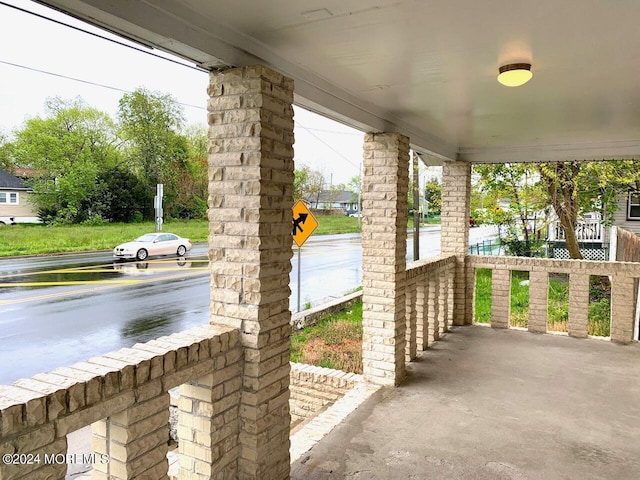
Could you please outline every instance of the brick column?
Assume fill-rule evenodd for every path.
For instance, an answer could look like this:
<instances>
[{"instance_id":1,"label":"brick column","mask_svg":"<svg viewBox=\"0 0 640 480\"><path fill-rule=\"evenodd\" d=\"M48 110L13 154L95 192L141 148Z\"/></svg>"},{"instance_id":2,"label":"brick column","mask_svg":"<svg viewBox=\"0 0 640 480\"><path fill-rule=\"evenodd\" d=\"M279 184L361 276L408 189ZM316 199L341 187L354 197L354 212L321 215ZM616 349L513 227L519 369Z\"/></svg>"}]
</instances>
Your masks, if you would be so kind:
<instances>
[{"instance_id":1,"label":"brick column","mask_svg":"<svg viewBox=\"0 0 640 480\"><path fill-rule=\"evenodd\" d=\"M92 479L102 479L125 480L135 478L167 479L168 462L167 458L169 435L167 427L169 420L169 393L160 391L154 398L138 403L134 406L92 425L93 437L92 442L94 453L108 455L110 459L108 463L98 462L94 467Z\"/></svg>"},{"instance_id":2,"label":"brick column","mask_svg":"<svg viewBox=\"0 0 640 480\"><path fill-rule=\"evenodd\" d=\"M568 335L585 339L588 335L588 316L589 294L589 283L590 277L588 274L576 273L570 273L569 294L568 331Z\"/></svg>"},{"instance_id":3,"label":"brick column","mask_svg":"<svg viewBox=\"0 0 640 480\"><path fill-rule=\"evenodd\" d=\"M439 340L440 337L439 332L439 320L440 316L439 309L439 275L435 272L431 272L428 281L428 330L429 344Z\"/></svg>"},{"instance_id":4,"label":"brick column","mask_svg":"<svg viewBox=\"0 0 640 480\"><path fill-rule=\"evenodd\" d=\"M468 251L471 183L471 165L467 162L457 162L443 162L441 229L441 251L443 255L456 255L454 282L454 288L453 325L472 325L473 313L467 309L467 300L465 266L465 257Z\"/></svg>"},{"instance_id":5,"label":"brick column","mask_svg":"<svg viewBox=\"0 0 640 480\"><path fill-rule=\"evenodd\" d=\"M362 233L363 253L363 367L365 380L384 385L399 385L405 374L405 302L407 211L409 144L408 138L395 133L365 134L364 149L363 221Z\"/></svg>"},{"instance_id":6,"label":"brick column","mask_svg":"<svg viewBox=\"0 0 640 480\"><path fill-rule=\"evenodd\" d=\"M613 275L611 281L611 341L619 343L629 343L633 341L634 318L635 306L635 297L634 293L635 287L635 278L625 275Z\"/></svg>"},{"instance_id":7,"label":"brick column","mask_svg":"<svg viewBox=\"0 0 640 480\"><path fill-rule=\"evenodd\" d=\"M511 271L503 267L501 268L492 270L492 294L491 317L491 328L509 328L510 308L510 291Z\"/></svg>"},{"instance_id":8,"label":"brick column","mask_svg":"<svg viewBox=\"0 0 640 480\"><path fill-rule=\"evenodd\" d=\"M428 348L428 293L429 295L427 283L424 279L424 276L419 276L416 287L416 337L417 349L422 352Z\"/></svg>"},{"instance_id":9,"label":"brick column","mask_svg":"<svg viewBox=\"0 0 640 480\"><path fill-rule=\"evenodd\" d=\"M406 317L406 334L405 361L408 362L413 361L417 356L417 306L416 302L417 296L417 280L414 278L408 281L407 281L405 293Z\"/></svg>"},{"instance_id":10,"label":"brick column","mask_svg":"<svg viewBox=\"0 0 640 480\"><path fill-rule=\"evenodd\" d=\"M289 436L290 424L289 401L289 351L290 347L289 274L291 267L292 241L291 237L294 169L293 156L293 81L262 65L212 72L209 93L209 214L210 228L209 247L211 286L211 323L232 326L240 329L245 361L240 406L241 425L238 476L244 479L289 479Z\"/></svg>"},{"instance_id":11,"label":"brick column","mask_svg":"<svg viewBox=\"0 0 640 480\"><path fill-rule=\"evenodd\" d=\"M530 298L529 302L528 323L528 331L538 333L547 333L547 327L548 298L549 282L549 276L547 270L534 270L530 272L529 293Z\"/></svg>"},{"instance_id":12,"label":"brick column","mask_svg":"<svg viewBox=\"0 0 640 480\"><path fill-rule=\"evenodd\" d=\"M439 312L440 316L439 327L439 331L441 335L448 332L449 322L449 297L448 299L449 291L449 269L446 267L441 267L439 277L440 275Z\"/></svg>"}]
</instances>

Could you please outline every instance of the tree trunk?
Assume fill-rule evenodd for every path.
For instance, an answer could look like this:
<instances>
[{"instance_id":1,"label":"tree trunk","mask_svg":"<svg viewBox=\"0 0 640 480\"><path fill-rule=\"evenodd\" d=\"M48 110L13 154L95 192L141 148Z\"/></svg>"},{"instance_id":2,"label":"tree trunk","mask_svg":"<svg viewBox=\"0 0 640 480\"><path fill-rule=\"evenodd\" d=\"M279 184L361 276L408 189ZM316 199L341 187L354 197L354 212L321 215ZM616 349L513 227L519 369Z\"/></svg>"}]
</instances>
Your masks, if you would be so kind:
<instances>
[{"instance_id":1,"label":"tree trunk","mask_svg":"<svg viewBox=\"0 0 640 480\"><path fill-rule=\"evenodd\" d=\"M584 259L579 248L575 227L577 223L578 211L577 186L576 181L581 165L577 162L558 163L553 165L553 170L544 168L540 165L539 170L541 177L546 183L547 190L553 207L559 220L565 231L565 237L568 251L571 259Z\"/></svg>"},{"instance_id":2,"label":"tree trunk","mask_svg":"<svg viewBox=\"0 0 640 480\"><path fill-rule=\"evenodd\" d=\"M565 231L565 237L568 251L571 259L583 259L579 246L575 229L575 223L568 222L565 217L564 222L561 218L561 223Z\"/></svg>"}]
</instances>

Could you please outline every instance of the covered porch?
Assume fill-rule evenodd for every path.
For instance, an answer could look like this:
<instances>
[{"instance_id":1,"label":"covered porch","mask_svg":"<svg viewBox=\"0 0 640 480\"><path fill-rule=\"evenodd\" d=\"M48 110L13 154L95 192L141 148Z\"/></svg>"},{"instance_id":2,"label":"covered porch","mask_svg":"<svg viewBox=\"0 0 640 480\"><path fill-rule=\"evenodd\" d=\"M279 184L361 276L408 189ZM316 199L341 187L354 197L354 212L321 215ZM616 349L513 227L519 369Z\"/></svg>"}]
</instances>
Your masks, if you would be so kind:
<instances>
[{"instance_id":1,"label":"covered porch","mask_svg":"<svg viewBox=\"0 0 640 480\"><path fill-rule=\"evenodd\" d=\"M480 326L458 327L409 365L407 379L398 388L380 391L292 465L292 478L297 480L354 479L513 479L634 479L640 467L640 447L635 426L640 418L640 383L636 381L640 350L638 345L624 347L602 341L588 341L557 335L531 335L520 331L492 329Z\"/></svg>"},{"instance_id":2,"label":"covered porch","mask_svg":"<svg viewBox=\"0 0 640 480\"><path fill-rule=\"evenodd\" d=\"M130 2L51 0L43 2L121 34L193 60L210 71L208 114L209 131L210 313L202 327L34 377L0 389L0 448L3 453L66 453L66 433L93 424L95 452L112 458L94 470L94 478L167 478L166 429L169 389L181 386L179 427L180 479L259 479L364 477L369 478L538 478L580 464L564 476L581 479L583 472L606 472L599 464L608 464L621 478L637 469L638 449L632 440L639 417L636 375L639 353L634 334L637 264L468 256L471 166L475 162L550 161L637 158L640 152L637 84L640 66L630 62L640 38L635 23L640 6L591 3L543 1L511 8L511 2L498 2L491 7L467 2L432 3L338 2L301 12L296 2L278 2L276 7L250 2ZM385 388L290 469L289 354L289 283L294 170L293 103L360 128L364 133L363 224L363 360L365 381ZM405 263L410 149L443 166L442 257ZM612 283L611 343L586 338L589 276L608 275ZM548 277L556 272L570 275L568 339L546 334ZM528 332L508 331L511 271L530 271L531 287ZM492 269L492 330L473 325L476 268ZM540 65L539 76L519 91L496 84L497 67L513 62ZM0 478L64 478L64 469L56 463L21 469L0 466ZM530 38L511 29L525 17ZM584 74L572 80L564 75L569 66ZM589 43L575 40L589 30ZM409 35L407 24L421 35Z\"/></svg>"}]
</instances>

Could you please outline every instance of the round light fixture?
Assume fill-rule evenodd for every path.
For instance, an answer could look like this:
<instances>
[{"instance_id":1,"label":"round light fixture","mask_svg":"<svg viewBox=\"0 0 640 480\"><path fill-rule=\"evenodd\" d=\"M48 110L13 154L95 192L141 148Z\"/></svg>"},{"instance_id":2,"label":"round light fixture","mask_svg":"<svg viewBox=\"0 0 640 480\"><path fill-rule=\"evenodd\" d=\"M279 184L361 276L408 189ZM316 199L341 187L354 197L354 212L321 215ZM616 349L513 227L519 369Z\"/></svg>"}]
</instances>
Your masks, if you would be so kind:
<instances>
[{"instance_id":1,"label":"round light fixture","mask_svg":"<svg viewBox=\"0 0 640 480\"><path fill-rule=\"evenodd\" d=\"M533 75L531 71L531 64L525 63L515 63L502 66L499 69L499 73L497 80L502 84L509 87L515 87L520 86L526 83L531 79Z\"/></svg>"}]
</instances>

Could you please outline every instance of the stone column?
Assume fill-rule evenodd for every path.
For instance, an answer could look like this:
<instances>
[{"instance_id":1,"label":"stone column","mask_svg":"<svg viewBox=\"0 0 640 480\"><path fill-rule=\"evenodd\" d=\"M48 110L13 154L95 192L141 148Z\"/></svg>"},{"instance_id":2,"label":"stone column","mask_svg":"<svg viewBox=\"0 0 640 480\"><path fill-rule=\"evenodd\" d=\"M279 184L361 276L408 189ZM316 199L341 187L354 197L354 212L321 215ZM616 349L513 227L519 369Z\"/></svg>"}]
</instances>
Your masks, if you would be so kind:
<instances>
[{"instance_id":1,"label":"stone column","mask_svg":"<svg viewBox=\"0 0 640 480\"><path fill-rule=\"evenodd\" d=\"M408 362L415 360L417 356L417 282L416 277L407 281L405 290L406 320L406 332L405 361Z\"/></svg>"},{"instance_id":2,"label":"stone column","mask_svg":"<svg viewBox=\"0 0 640 480\"><path fill-rule=\"evenodd\" d=\"M406 251L409 138L395 133L365 134L364 149L363 221L362 233L363 253L363 367L365 379L373 383L385 385L398 385L405 376L405 334L406 330L405 313Z\"/></svg>"},{"instance_id":3,"label":"stone column","mask_svg":"<svg viewBox=\"0 0 640 480\"><path fill-rule=\"evenodd\" d=\"M590 275L581 273L570 273L569 295L568 335L585 339L588 335L588 316L589 294L589 287Z\"/></svg>"},{"instance_id":4,"label":"stone column","mask_svg":"<svg viewBox=\"0 0 640 480\"><path fill-rule=\"evenodd\" d=\"M549 284L549 273L545 270L534 270L530 272L529 294L530 296L528 318L528 331L538 333L546 333L547 329L548 296Z\"/></svg>"},{"instance_id":5,"label":"stone column","mask_svg":"<svg viewBox=\"0 0 640 480\"><path fill-rule=\"evenodd\" d=\"M616 274L611 277L611 341L619 343L631 343L633 339L635 304L635 278L627 275Z\"/></svg>"},{"instance_id":6,"label":"stone column","mask_svg":"<svg viewBox=\"0 0 640 480\"><path fill-rule=\"evenodd\" d=\"M423 276L418 277L416 289L416 337L417 349L422 352L428 348L428 339L429 335L428 330L428 285Z\"/></svg>"},{"instance_id":7,"label":"stone column","mask_svg":"<svg viewBox=\"0 0 640 480\"><path fill-rule=\"evenodd\" d=\"M439 282L439 276L437 272L431 271L428 277L428 330L429 344L439 340L440 336L439 320L440 316L439 307L439 293L440 289Z\"/></svg>"},{"instance_id":8,"label":"stone column","mask_svg":"<svg viewBox=\"0 0 640 480\"><path fill-rule=\"evenodd\" d=\"M503 267L492 270L492 294L491 317L491 327L496 328L509 328L510 308L510 291L511 271Z\"/></svg>"},{"instance_id":9,"label":"stone column","mask_svg":"<svg viewBox=\"0 0 640 480\"><path fill-rule=\"evenodd\" d=\"M158 396L138 404L92 425L93 434L92 443L95 453L109 456L109 463L98 462L94 467L92 479L104 479L123 480L135 478L152 478L160 480L168 479L167 473L168 467L167 457L169 436L167 426L169 422L169 394L161 391Z\"/></svg>"},{"instance_id":10,"label":"stone column","mask_svg":"<svg viewBox=\"0 0 640 480\"><path fill-rule=\"evenodd\" d=\"M465 257L468 251L471 183L471 165L467 162L443 162L442 199L441 220L442 224L441 231L441 249L442 255L456 255L456 262L454 280L454 288L453 325L472 325L473 312L467 310L467 300L465 266Z\"/></svg>"},{"instance_id":11,"label":"stone column","mask_svg":"<svg viewBox=\"0 0 640 480\"><path fill-rule=\"evenodd\" d=\"M239 328L244 352L243 380L241 393L238 474L242 479L289 479L289 440L290 420L289 403L290 343L289 276L292 253L292 217L294 169L293 156L293 81L262 65L212 72L209 93L209 216L210 226L209 249L211 285L211 323Z\"/></svg>"},{"instance_id":12,"label":"stone column","mask_svg":"<svg viewBox=\"0 0 640 480\"><path fill-rule=\"evenodd\" d=\"M448 296L449 292L449 269L446 267L441 267L439 275L440 292L439 293L439 312L440 316L439 323L439 330L440 336L449 331L449 300Z\"/></svg>"}]
</instances>

